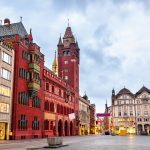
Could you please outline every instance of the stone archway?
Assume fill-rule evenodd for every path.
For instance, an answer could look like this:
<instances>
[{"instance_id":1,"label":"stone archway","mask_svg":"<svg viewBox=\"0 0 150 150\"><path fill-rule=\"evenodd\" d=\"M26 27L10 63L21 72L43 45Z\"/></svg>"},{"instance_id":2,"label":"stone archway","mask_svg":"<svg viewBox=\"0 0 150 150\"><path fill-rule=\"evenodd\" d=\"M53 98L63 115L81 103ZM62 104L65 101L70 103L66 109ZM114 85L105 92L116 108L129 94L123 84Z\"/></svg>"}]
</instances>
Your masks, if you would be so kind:
<instances>
[{"instance_id":1,"label":"stone archway","mask_svg":"<svg viewBox=\"0 0 150 150\"><path fill-rule=\"evenodd\" d=\"M144 127L144 129L148 135L149 133L149 124L145 124Z\"/></svg>"},{"instance_id":2,"label":"stone archway","mask_svg":"<svg viewBox=\"0 0 150 150\"><path fill-rule=\"evenodd\" d=\"M70 136L74 135L73 134L73 124L71 120L70 125Z\"/></svg>"},{"instance_id":3,"label":"stone archway","mask_svg":"<svg viewBox=\"0 0 150 150\"><path fill-rule=\"evenodd\" d=\"M60 119L58 123L58 136L62 136L62 120Z\"/></svg>"},{"instance_id":4,"label":"stone archway","mask_svg":"<svg viewBox=\"0 0 150 150\"><path fill-rule=\"evenodd\" d=\"M64 126L64 135L67 136L68 134L68 125L67 121L65 121Z\"/></svg>"},{"instance_id":5,"label":"stone archway","mask_svg":"<svg viewBox=\"0 0 150 150\"><path fill-rule=\"evenodd\" d=\"M142 124L138 124L137 129L138 127L138 134L141 134L142 130Z\"/></svg>"}]
</instances>

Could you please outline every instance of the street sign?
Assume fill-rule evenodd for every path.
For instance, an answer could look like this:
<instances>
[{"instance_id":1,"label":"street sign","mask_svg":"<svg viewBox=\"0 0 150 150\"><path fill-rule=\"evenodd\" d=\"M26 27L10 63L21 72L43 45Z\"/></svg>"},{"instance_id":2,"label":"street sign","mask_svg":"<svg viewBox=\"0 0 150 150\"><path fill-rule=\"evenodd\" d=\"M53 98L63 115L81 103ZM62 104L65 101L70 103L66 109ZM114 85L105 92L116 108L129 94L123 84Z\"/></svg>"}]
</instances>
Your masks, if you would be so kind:
<instances>
[{"instance_id":1,"label":"street sign","mask_svg":"<svg viewBox=\"0 0 150 150\"><path fill-rule=\"evenodd\" d=\"M96 113L97 117L106 117L110 116L110 113L97 113L97 115Z\"/></svg>"}]
</instances>

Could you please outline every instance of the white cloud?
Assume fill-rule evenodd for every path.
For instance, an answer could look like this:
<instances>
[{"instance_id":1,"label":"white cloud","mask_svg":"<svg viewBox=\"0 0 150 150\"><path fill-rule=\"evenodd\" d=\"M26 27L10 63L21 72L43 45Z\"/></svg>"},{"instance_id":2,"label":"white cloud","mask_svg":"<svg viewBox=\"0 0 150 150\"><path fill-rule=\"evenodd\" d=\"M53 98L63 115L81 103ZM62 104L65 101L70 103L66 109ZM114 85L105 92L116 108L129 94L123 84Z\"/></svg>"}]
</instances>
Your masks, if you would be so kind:
<instances>
[{"instance_id":1,"label":"white cloud","mask_svg":"<svg viewBox=\"0 0 150 150\"><path fill-rule=\"evenodd\" d=\"M112 0L108 1L102 0L88 1L83 1L73 0L68 2L64 0L60 1L51 1L47 0L43 1L39 0L37 1L33 1L29 4L30 1L22 1L16 0L7 4L4 0L0 2L1 7L0 12L1 19L7 17L16 22L18 21L20 16L23 16L23 22L29 31L30 26L33 29L34 39L42 48L42 50L45 55L46 65L50 67L53 57L54 51L57 47L57 44L60 33L64 34L68 17L70 20L70 24L75 35L77 37L80 48L81 57L80 66L80 90L82 95L85 90L91 100L91 101L96 103L97 107L97 112L103 112L105 100L108 99L108 103L110 104L111 91L113 87L118 91L125 86L135 93L143 84L150 88L149 76L150 72L149 66L150 58L150 32L149 28L150 20L150 14L148 9L149 3L145 3L137 0L129 1L120 1Z\"/></svg>"}]
</instances>

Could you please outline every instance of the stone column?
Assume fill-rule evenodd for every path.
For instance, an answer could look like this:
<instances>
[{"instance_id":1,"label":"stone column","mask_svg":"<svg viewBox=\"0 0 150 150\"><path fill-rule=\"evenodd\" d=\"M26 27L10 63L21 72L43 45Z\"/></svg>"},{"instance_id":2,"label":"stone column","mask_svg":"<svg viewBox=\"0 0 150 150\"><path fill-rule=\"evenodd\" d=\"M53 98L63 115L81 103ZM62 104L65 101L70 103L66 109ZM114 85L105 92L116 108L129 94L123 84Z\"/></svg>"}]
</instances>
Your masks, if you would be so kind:
<instances>
[{"instance_id":1,"label":"stone column","mask_svg":"<svg viewBox=\"0 0 150 150\"><path fill-rule=\"evenodd\" d=\"M145 131L144 124L142 124L142 131Z\"/></svg>"}]
</instances>

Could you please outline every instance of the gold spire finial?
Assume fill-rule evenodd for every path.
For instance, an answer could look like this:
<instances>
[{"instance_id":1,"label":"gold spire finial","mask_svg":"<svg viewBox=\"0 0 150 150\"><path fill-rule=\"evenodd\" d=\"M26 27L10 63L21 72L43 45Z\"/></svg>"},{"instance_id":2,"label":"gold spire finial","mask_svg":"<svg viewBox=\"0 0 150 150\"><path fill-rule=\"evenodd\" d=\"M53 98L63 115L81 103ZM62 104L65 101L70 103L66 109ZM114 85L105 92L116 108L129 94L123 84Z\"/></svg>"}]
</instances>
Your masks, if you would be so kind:
<instances>
[{"instance_id":1,"label":"gold spire finial","mask_svg":"<svg viewBox=\"0 0 150 150\"><path fill-rule=\"evenodd\" d=\"M55 49L54 59L52 67L52 71L57 75L58 75L58 67L56 55L56 51Z\"/></svg>"}]
</instances>

